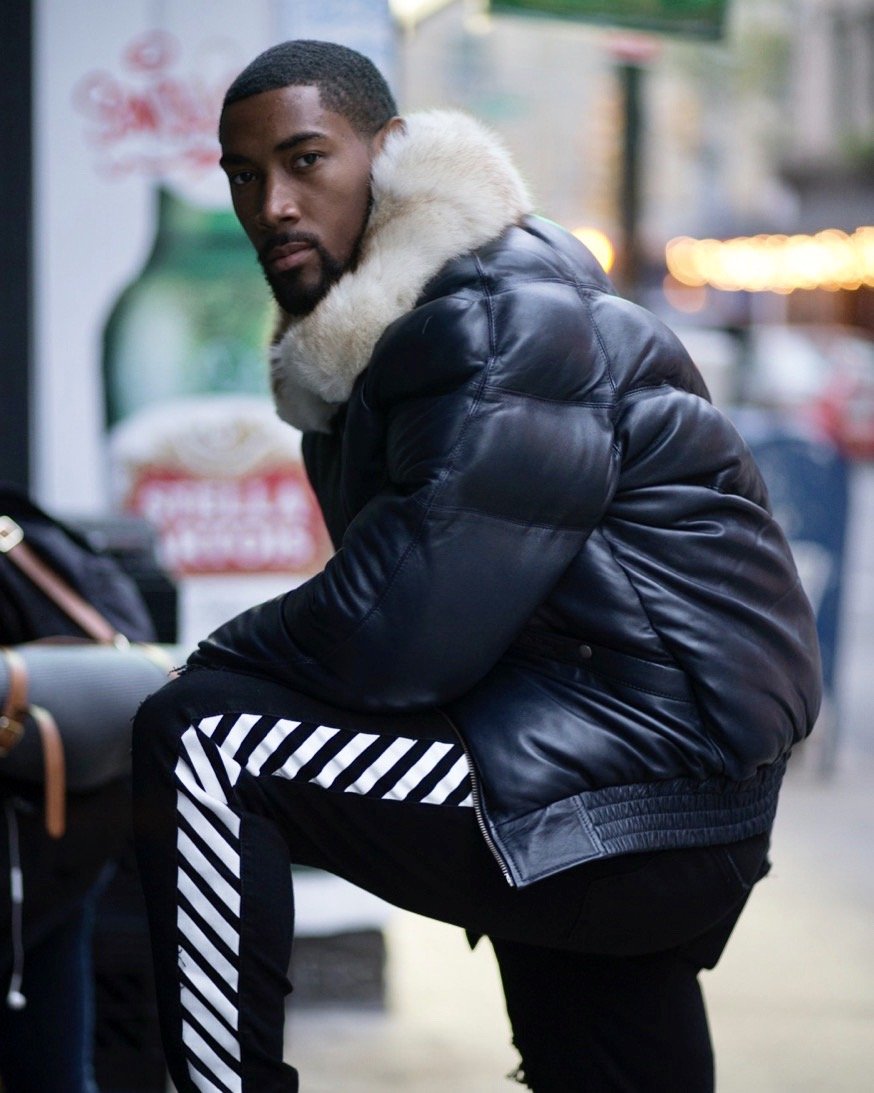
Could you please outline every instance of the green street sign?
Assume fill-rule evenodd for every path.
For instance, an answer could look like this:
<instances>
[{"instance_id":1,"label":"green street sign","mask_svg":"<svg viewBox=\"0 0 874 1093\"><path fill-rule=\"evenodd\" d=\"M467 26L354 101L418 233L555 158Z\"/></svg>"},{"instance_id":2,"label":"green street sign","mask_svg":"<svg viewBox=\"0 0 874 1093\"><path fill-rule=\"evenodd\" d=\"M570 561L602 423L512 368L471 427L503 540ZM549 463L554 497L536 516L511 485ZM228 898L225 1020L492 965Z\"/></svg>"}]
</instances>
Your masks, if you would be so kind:
<instances>
[{"instance_id":1,"label":"green street sign","mask_svg":"<svg viewBox=\"0 0 874 1093\"><path fill-rule=\"evenodd\" d=\"M692 35L709 38L719 38L723 33L727 0L491 0L491 8L493 12L549 16L633 28Z\"/></svg>"}]
</instances>

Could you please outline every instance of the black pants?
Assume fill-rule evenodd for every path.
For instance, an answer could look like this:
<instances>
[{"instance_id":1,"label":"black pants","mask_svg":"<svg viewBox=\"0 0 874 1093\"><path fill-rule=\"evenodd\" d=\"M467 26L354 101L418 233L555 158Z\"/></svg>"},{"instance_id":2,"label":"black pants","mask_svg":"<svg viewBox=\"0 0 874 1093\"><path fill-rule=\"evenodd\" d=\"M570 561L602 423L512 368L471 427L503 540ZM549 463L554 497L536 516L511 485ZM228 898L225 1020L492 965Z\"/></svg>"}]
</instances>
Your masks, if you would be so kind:
<instances>
[{"instance_id":1,"label":"black pants","mask_svg":"<svg viewBox=\"0 0 874 1093\"><path fill-rule=\"evenodd\" d=\"M476 819L464 753L440 715L374 716L337 710L258 678L200 669L187 672L143 704L134 728L134 792L138 855L149 912L164 1042L171 1074L179 1093L288 1093L298 1088L296 1071L282 1061L284 1008L294 923L290 863L324 868L399 906L489 936L497 956L525 1082L538 1093L615 1091L707 1093L713 1086L711 1046L697 972L715 962L766 857L765 836L727 847L657 852L589 863L519 890L509 887L484 841Z\"/></svg>"}]
</instances>

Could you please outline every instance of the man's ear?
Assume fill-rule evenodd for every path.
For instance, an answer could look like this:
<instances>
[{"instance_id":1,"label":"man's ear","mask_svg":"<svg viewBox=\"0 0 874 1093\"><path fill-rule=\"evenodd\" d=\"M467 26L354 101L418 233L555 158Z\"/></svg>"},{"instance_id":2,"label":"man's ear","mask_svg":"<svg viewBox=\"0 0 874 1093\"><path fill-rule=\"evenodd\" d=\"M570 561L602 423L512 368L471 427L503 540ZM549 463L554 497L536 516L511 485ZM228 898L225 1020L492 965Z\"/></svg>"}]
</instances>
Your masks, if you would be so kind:
<instances>
[{"instance_id":1,"label":"man's ear","mask_svg":"<svg viewBox=\"0 0 874 1093\"><path fill-rule=\"evenodd\" d=\"M376 155L381 151L385 141L390 134L395 133L403 133L406 129L406 123L403 117L399 116L393 116L378 130L373 140L373 154Z\"/></svg>"}]
</instances>

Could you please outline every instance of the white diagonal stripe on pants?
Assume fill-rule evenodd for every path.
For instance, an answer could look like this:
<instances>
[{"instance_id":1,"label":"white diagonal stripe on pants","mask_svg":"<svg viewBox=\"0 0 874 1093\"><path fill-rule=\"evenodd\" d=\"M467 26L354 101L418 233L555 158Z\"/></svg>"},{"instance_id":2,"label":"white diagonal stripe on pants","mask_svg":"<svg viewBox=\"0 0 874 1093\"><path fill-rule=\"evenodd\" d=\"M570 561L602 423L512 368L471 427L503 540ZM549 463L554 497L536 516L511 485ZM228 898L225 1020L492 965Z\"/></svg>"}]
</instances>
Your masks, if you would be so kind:
<instances>
[{"instance_id":1,"label":"white diagonal stripe on pants","mask_svg":"<svg viewBox=\"0 0 874 1093\"><path fill-rule=\"evenodd\" d=\"M337 734L338 730L323 726L318 726L274 774L287 779L293 779L298 771L311 759L315 756L320 749Z\"/></svg>"},{"instance_id":2,"label":"white diagonal stripe on pants","mask_svg":"<svg viewBox=\"0 0 874 1093\"><path fill-rule=\"evenodd\" d=\"M310 781L325 788L329 788L339 775L343 773L350 764L378 738L375 734L357 733L325 767Z\"/></svg>"},{"instance_id":3,"label":"white diagonal stripe on pants","mask_svg":"<svg viewBox=\"0 0 874 1093\"><path fill-rule=\"evenodd\" d=\"M242 1083L241 1076L229 1067L213 1050L190 1024L183 1022L182 1037L184 1043L193 1055L210 1070L217 1080L221 1081L231 1093L242 1093ZM189 1065L189 1075L194 1085L204 1093L220 1093L217 1087L197 1069Z\"/></svg>"},{"instance_id":4,"label":"white diagonal stripe on pants","mask_svg":"<svg viewBox=\"0 0 874 1093\"><path fill-rule=\"evenodd\" d=\"M246 764L246 769L255 776L260 775L263 765L273 755L289 734L301 724L299 721L293 721L285 719L279 719L262 741L253 751Z\"/></svg>"},{"instance_id":5,"label":"white diagonal stripe on pants","mask_svg":"<svg viewBox=\"0 0 874 1093\"><path fill-rule=\"evenodd\" d=\"M192 873L202 878L211 890L237 919L240 913L240 894L214 867L191 840L180 828L177 835L177 848L181 858L187 862Z\"/></svg>"},{"instance_id":6,"label":"white diagonal stripe on pants","mask_svg":"<svg viewBox=\"0 0 874 1093\"><path fill-rule=\"evenodd\" d=\"M204 753L201 742L195 729L189 728L182 738L182 745L185 750L178 760L174 771L176 778L186 786L190 795L222 821L236 838L239 834L239 817L229 808L221 786ZM194 772L194 763L190 756L192 748L198 756L198 762L201 767L205 765L209 772L206 776L211 786L204 787Z\"/></svg>"},{"instance_id":7,"label":"white diagonal stripe on pants","mask_svg":"<svg viewBox=\"0 0 874 1093\"><path fill-rule=\"evenodd\" d=\"M196 910L197 915L233 950L237 947L238 927L228 922L210 902L204 900L201 891L187 875L184 871L179 870L179 891Z\"/></svg>"},{"instance_id":8,"label":"white diagonal stripe on pants","mask_svg":"<svg viewBox=\"0 0 874 1093\"><path fill-rule=\"evenodd\" d=\"M346 788L346 792L365 794L417 743L413 739L398 737L392 743L357 779Z\"/></svg>"},{"instance_id":9,"label":"white diagonal stripe on pants","mask_svg":"<svg viewBox=\"0 0 874 1093\"><path fill-rule=\"evenodd\" d=\"M222 863L232 872L237 871L238 854L235 848L229 844L221 831L216 829L203 814L201 810L184 794L180 793L178 797L178 809L180 814Z\"/></svg>"},{"instance_id":10,"label":"white diagonal stripe on pants","mask_svg":"<svg viewBox=\"0 0 874 1093\"><path fill-rule=\"evenodd\" d=\"M197 954L196 962L200 967L211 970L236 993L239 985L238 971L228 959L210 940L181 906L177 910L177 922L179 931L188 943L189 952ZM236 949L233 955L238 956Z\"/></svg>"},{"instance_id":11,"label":"white diagonal stripe on pants","mask_svg":"<svg viewBox=\"0 0 874 1093\"><path fill-rule=\"evenodd\" d=\"M207 993L203 990L204 984L202 974L183 947L183 953L187 962L183 972L183 978L182 989L186 989L185 984L186 977L191 985L208 999L210 1005L223 1020L230 1030L235 1030L238 1016L236 1008L224 993L216 991ZM195 969L196 975L189 974L191 968Z\"/></svg>"},{"instance_id":12,"label":"white diagonal stripe on pants","mask_svg":"<svg viewBox=\"0 0 874 1093\"><path fill-rule=\"evenodd\" d=\"M419 759L401 778L392 788L383 794L384 799L404 800L411 791L437 764L454 745L436 742L435 741Z\"/></svg>"},{"instance_id":13,"label":"white diagonal stripe on pants","mask_svg":"<svg viewBox=\"0 0 874 1093\"><path fill-rule=\"evenodd\" d=\"M221 745L221 749L235 758L241 745L248 736L252 727L261 719L259 715L251 714L241 714Z\"/></svg>"},{"instance_id":14,"label":"white diagonal stripe on pants","mask_svg":"<svg viewBox=\"0 0 874 1093\"><path fill-rule=\"evenodd\" d=\"M227 1027L222 1021L218 1020L213 1012L187 987L183 986L181 990L181 1003L184 1010L230 1055L239 1062L240 1058L240 1051L236 1033Z\"/></svg>"},{"instance_id":15,"label":"white diagonal stripe on pants","mask_svg":"<svg viewBox=\"0 0 874 1093\"><path fill-rule=\"evenodd\" d=\"M223 801L218 801L212 798L202 789L185 760L181 758L178 762L174 773L177 780L188 791L188 795L195 799L196 804L216 817L230 832L234 838L239 838L239 817Z\"/></svg>"},{"instance_id":16,"label":"white diagonal stripe on pants","mask_svg":"<svg viewBox=\"0 0 874 1093\"><path fill-rule=\"evenodd\" d=\"M203 719L198 723L197 728L206 735L211 737L218 726L221 723L222 715L215 715Z\"/></svg>"},{"instance_id":17,"label":"white diagonal stripe on pants","mask_svg":"<svg viewBox=\"0 0 874 1093\"><path fill-rule=\"evenodd\" d=\"M466 757L462 754L456 762L447 773L432 789L427 796L423 798L422 803L442 804L451 793L458 789L464 780L469 777L470 772Z\"/></svg>"}]
</instances>

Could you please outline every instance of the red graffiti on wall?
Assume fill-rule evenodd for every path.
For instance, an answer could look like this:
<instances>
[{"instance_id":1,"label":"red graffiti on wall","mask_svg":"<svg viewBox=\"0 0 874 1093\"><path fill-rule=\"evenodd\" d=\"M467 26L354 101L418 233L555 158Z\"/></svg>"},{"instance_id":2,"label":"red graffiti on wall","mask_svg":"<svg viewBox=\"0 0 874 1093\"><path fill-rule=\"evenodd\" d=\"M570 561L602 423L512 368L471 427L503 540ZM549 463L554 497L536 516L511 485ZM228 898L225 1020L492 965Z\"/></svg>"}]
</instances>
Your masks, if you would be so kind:
<instances>
[{"instance_id":1,"label":"red graffiti on wall","mask_svg":"<svg viewBox=\"0 0 874 1093\"><path fill-rule=\"evenodd\" d=\"M179 71L178 63L182 50L180 41L165 30L152 30L134 38L122 53L122 64L126 72L123 76L104 70L91 71L82 78L73 90L73 105L87 119L86 138L98 151L98 169L111 175L147 174L154 175L181 168L196 172L215 168L219 154L216 131L223 94L240 66L232 60L233 47L223 42L209 43L205 48L209 61L192 72Z\"/></svg>"}]
</instances>

